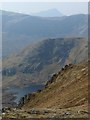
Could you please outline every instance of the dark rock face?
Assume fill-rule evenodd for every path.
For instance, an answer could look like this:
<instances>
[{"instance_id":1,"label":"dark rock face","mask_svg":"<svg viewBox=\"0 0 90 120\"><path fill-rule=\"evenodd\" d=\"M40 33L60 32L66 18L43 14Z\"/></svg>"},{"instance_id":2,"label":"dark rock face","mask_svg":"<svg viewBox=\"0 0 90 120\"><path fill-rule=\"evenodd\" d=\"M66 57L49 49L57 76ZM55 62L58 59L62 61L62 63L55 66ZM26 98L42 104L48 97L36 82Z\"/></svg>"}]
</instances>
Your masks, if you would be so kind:
<instances>
[{"instance_id":1,"label":"dark rock face","mask_svg":"<svg viewBox=\"0 0 90 120\"><path fill-rule=\"evenodd\" d=\"M24 67L20 67L20 72L25 73L32 73L33 72L30 66L22 66Z\"/></svg>"},{"instance_id":2,"label":"dark rock face","mask_svg":"<svg viewBox=\"0 0 90 120\"><path fill-rule=\"evenodd\" d=\"M12 76L16 74L16 70L13 66L12 68L3 69L2 74L3 75L8 76Z\"/></svg>"},{"instance_id":3,"label":"dark rock face","mask_svg":"<svg viewBox=\"0 0 90 120\"><path fill-rule=\"evenodd\" d=\"M45 89L49 84L53 83L56 78L57 78L58 74L54 74L48 82L47 80L47 84L46 82Z\"/></svg>"},{"instance_id":4,"label":"dark rock face","mask_svg":"<svg viewBox=\"0 0 90 120\"><path fill-rule=\"evenodd\" d=\"M35 95L34 93L30 93L26 95L20 99L18 106L18 108L20 108L27 102L31 99L32 99L36 96Z\"/></svg>"},{"instance_id":5,"label":"dark rock face","mask_svg":"<svg viewBox=\"0 0 90 120\"><path fill-rule=\"evenodd\" d=\"M68 68L73 68L73 64L68 64L70 65L65 65L58 73L54 73L50 80L48 80L45 86L45 88L46 88L55 81L55 80L58 76L60 74L62 74L60 73L66 70L68 70Z\"/></svg>"}]
</instances>

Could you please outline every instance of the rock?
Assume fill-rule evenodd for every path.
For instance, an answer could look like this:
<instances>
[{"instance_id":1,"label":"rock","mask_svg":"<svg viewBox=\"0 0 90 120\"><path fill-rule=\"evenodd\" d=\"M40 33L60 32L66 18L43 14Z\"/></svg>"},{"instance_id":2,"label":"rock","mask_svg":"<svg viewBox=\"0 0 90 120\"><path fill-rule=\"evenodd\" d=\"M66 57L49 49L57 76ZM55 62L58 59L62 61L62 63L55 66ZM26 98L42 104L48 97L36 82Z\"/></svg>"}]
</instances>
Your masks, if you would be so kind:
<instances>
[{"instance_id":1,"label":"rock","mask_svg":"<svg viewBox=\"0 0 90 120\"><path fill-rule=\"evenodd\" d=\"M67 69L69 66L70 65L65 65L64 69L67 70Z\"/></svg>"},{"instance_id":2,"label":"rock","mask_svg":"<svg viewBox=\"0 0 90 120\"><path fill-rule=\"evenodd\" d=\"M37 93L39 93L43 90L38 90Z\"/></svg>"},{"instance_id":3,"label":"rock","mask_svg":"<svg viewBox=\"0 0 90 120\"><path fill-rule=\"evenodd\" d=\"M19 108L21 108L24 104L24 97L22 97L19 102L18 107Z\"/></svg>"},{"instance_id":4,"label":"rock","mask_svg":"<svg viewBox=\"0 0 90 120\"><path fill-rule=\"evenodd\" d=\"M64 71L64 68L60 69L63 71Z\"/></svg>"},{"instance_id":5,"label":"rock","mask_svg":"<svg viewBox=\"0 0 90 120\"><path fill-rule=\"evenodd\" d=\"M12 76L16 74L16 70L13 66L12 68L4 69L2 71L2 75L8 76Z\"/></svg>"}]
</instances>

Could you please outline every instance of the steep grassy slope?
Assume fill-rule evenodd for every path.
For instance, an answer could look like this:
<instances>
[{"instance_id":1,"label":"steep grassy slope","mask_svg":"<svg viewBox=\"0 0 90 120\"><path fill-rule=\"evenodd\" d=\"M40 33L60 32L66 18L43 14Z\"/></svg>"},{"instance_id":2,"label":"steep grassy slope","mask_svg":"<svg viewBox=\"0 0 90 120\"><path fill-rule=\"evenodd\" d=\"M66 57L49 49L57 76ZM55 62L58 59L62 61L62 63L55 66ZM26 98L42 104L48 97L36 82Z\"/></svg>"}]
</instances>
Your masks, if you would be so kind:
<instances>
[{"instance_id":1,"label":"steep grassy slope","mask_svg":"<svg viewBox=\"0 0 90 120\"><path fill-rule=\"evenodd\" d=\"M63 68L58 73L53 75L50 81L48 81L44 89L35 93L29 94L24 97L20 103L20 106L18 106L22 108L12 109L6 110L6 114L2 116L5 118L14 118L18 119L27 118L40 118L41 120L44 118L48 118L52 119L52 118L56 119L65 118L88 118L89 113L90 114L88 110L88 64L86 63L82 63L84 64L72 65L72 64L68 66L67 65Z\"/></svg>"},{"instance_id":2,"label":"steep grassy slope","mask_svg":"<svg viewBox=\"0 0 90 120\"><path fill-rule=\"evenodd\" d=\"M29 102L27 99L27 101L23 107L23 108L27 109L32 108L56 108L54 109L61 108L67 108L71 107L80 106L86 104L88 100L88 64L81 64L79 65L73 65L67 66L63 69L57 74L52 77L50 81L46 84L46 88L44 89L40 92L35 93L35 96L32 98L31 96Z\"/></svg>"},{"instance_id":3,"label":"steep grassy slope","mask_svg":"<svg viewBox=\"0 0 90 120\"><path fill-rule=\"evenodd\" d=\"M16 55L12 55L12 56L3 61L3 86L6 85L21 85L19 86L26 84L26 85L30 83L30 82L45 83L52 75L52 74L56 72L66 64L69 63L77 63L83 60L87 60L87 51L88 53L87 39L77 38L59 38L55 39L48 39L38 43L32 46L27 47L27 48L20 53Z\"/></svg>"}]
</instances>

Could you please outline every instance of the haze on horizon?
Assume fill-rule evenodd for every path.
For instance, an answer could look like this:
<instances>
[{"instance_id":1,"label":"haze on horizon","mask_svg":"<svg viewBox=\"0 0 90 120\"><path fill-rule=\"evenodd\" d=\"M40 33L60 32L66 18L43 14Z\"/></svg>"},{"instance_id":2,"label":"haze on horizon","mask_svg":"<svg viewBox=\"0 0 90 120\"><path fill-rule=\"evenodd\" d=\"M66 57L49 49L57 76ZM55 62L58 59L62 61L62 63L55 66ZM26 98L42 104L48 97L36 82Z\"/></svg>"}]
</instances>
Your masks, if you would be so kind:
<instances>
[{"instance_id":1,"label":"haze on horizon","mask_svg":"<svg viewBox=\"0 0 90 120\"><path fill-rule=\"evenodd\" d=\"M88 3L86 2L74 2L76 3L72 2L62 3L64 2L60 3L55 2L57 3L48 3L50 2L46 3L48 2L43 3L39 2L41 3L38 2L34 3L28 2L30 3L24 2L26 3L13 3L9 2L7 3L3 3L2 6L2 8L0 4L0 9L3 10L7 11L16 12L20 13L33 15L34 14L42 11L46 11L52 9L56 9L61 13L65 15L81 14L87 14L88 12Z\"/></svg>"}]
</instances>

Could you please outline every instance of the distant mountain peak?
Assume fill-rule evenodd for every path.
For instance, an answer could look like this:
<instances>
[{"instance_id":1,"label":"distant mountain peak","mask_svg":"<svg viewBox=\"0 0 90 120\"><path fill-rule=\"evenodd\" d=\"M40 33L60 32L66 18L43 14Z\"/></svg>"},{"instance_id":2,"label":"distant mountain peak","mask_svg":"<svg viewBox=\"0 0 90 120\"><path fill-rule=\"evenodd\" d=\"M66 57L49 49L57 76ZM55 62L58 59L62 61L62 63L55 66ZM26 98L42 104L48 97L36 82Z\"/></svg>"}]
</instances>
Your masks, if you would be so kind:
<instances>
[{"instance_id":1,"label":"distant mountain peak","mask_svg":"<svg viewBox=\"0 0 90 120\"><path fill-rule=\"evenodd\" d=\"M55 8L51 9L50 9L43 11L33 14L32 15L43 17L60 17L64 15L60 12L60 11Z\"/></svg>"}]
</instances>

